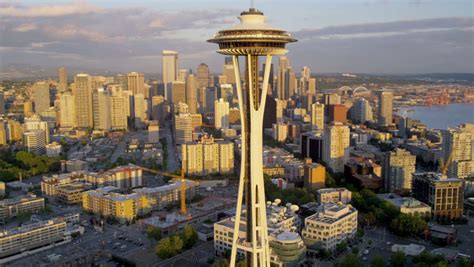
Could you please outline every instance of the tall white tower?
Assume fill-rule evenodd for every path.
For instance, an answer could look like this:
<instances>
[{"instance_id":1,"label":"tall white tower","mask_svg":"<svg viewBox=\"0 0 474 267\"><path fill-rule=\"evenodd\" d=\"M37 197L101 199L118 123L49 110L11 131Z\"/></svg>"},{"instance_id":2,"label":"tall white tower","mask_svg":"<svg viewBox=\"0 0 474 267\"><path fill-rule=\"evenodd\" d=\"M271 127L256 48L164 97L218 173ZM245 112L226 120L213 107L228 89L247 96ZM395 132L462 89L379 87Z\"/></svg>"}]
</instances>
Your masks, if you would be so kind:
<instances>
[{"instance_id":1,"label":"tall white tower","mask_svg":"<svg viewBox=\"0 0 474 267\"><path fill-rule=\"evenodd\" d=\"M263 117L268 86L272 55L282 55L286 53L285 44L297 41L291 37L289 33L266 24L264 14L252 7L248 10L241 13L239 19L241 23L229 29L220 31L213 38L208 41L219 45L218 53L232 56L238 96L242 126L242 144L240 180L231 256L231 266L235 266L238 248L246 252L247 266L270 266L270 252L268 238L262 159ZM242 202L245 197L246 211L245 216L246 238L239 238L239 230L242 213ZM245 82L246 88L242 88L240 73L239 55L245 57ZM259 84L259 56L265 57L265 67L262 84Z\"/></svg>"}]
</instances>

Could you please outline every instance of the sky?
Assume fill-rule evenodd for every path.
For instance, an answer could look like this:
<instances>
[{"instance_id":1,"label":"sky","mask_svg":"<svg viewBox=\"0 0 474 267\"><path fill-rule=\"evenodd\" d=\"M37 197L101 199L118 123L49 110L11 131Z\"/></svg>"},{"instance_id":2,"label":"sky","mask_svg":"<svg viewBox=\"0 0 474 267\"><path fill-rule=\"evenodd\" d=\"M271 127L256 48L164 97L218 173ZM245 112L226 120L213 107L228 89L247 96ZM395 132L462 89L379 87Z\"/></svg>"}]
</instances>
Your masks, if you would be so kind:
<instances>
[{"instance_id":1,"label":"sky","mask_svg":"<svg viewBox=\"0 0 474 267\"><path fill-rule=\"evenodd\" d=\"M179 51L179 68L195 69L200 62L208 63L213 73L221 73L223 57L215 53L216 45L205 42L218 30L230 27L238 22L237 17L240 12L250 6L250 1L230 0L85 0L79 1L49 0L0 0L0 69L17 64L50 67L63 66L82 69L104 69L120 72L138 71L148 73L161 73L161 51L167 49ZM264 12L270 24L289 31L299 41L288 46L290 63L297 72L304 66L309 66L314 73L384 73L393 74L474 72L474 1L469 0L255 0L255 7Z\"/></svg>"}]
</instances>

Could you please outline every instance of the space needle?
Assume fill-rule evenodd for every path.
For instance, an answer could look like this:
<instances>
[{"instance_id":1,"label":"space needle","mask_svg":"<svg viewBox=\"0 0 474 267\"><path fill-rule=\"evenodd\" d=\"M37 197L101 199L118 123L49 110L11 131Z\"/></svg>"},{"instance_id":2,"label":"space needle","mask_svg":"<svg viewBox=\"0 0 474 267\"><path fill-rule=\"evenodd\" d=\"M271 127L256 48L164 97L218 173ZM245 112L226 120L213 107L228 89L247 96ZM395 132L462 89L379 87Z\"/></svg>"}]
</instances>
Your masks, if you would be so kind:
<instances>
[{"instance_id":1,"label":"space needle","mask_svg":"<svg viewBox=\"0 0 474 267\"><path fill-rule=\"evenodd\" d=\"M218 53L232 56L235 74L242 130L241 168L240 173L239 189L232 245L230 266L235 266L238 249L245 252L248 266L255 266L266 267L270 266L270 252L267 227L266 207L262 158L263 150L263 119L271 65L273 55L282 55L288 52L285 48L286 44L297 41L290 34L283 30L271 26L264 22L266 18L262 12L252 7L247 11L243 11L239 17L240 23L229 29L219 31L209 42L219 44ZM265 68L263 74L263 83L259 84L259 56L265 59ZM239 56L245 57L245 74L243 87L240 72ZM246 228L245 237L239 237L241 218L244 217ZM245 200L245 212L243 217L242 215L243 200Z\"/></svg>"}]
</instances>

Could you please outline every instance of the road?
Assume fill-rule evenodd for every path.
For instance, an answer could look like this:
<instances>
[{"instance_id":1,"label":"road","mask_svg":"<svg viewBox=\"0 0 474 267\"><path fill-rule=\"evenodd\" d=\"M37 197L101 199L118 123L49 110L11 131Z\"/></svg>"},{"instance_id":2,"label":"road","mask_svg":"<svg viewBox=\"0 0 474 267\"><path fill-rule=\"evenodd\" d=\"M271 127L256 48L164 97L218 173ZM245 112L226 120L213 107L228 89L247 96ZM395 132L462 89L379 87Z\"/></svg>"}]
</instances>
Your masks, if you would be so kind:
<instances>
[{"instance_id":1,"label":"road","mask_svg":"<svg viewBox=\"0 0 474 267\"><path fill-rule=\"evenodd\" d=\"M171 127L172 127L171 123L165 123L165 127L161 130L162 137L166 137L168 155L167 160L167 171L172 172L176 171L179 167L178 155L177 153L176 146L173 141Z\"/></svg>"}]
</instances>

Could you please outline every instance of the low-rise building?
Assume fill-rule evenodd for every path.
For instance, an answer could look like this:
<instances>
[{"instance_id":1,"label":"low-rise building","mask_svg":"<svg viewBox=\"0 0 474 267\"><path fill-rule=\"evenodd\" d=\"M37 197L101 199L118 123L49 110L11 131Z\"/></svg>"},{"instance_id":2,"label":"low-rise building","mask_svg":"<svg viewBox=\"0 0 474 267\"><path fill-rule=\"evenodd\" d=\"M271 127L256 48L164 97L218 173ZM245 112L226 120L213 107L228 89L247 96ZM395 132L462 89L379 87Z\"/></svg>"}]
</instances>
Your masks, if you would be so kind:
<instances>
[{"instance_id":1,"label":"low-rise building","mask_svg":"<svg viewBox=\"0 0 474 267\"><path fill-rule=\"evenodd\" d=\"M310 216L305 219L305 226L302 232L303 239L308 248L320 248L332 251L336 250L336 245L343 242L347 242L355 237L357 230L357 210L350 205L331 203L326 204L322 204L319 208L318 212Z\"/></svg>"},{"instance_id":2,"label":"low-rise building","mask_svg":"<svg viewBox=\"0 0 474 267\"><path fill-rule=\"evenodd\" d=\"M4 219L8 218L15 217L19 214L24 213L36 213L40 211L45 208L44 197L38 197L33 194L27 194L29 195L22 196L12 199L5 199L0 202L0 219Z\"/></svg>"},{"instance_id":3,"label":"low-rise building","mask_svg":"<svg viewBox=\"0 0 474 267\"><path fill-rule=\"evenodd\" d=\"M297 206L289 204L288 207L279 205L281 201L277 200L267 205L267 222L269 241L271 252L270 258L272 263L278 266L296 266L304 257L306 248L299 237L298 232L302 225L302 221L297 213L299 209ZM214 248L215 254L220 256L225 254L232 246L233 237L234 233L235 217L230 217L222 220L214 224ZM245 214L242 214L239 233L239 238L244 238L246 226ZM238 250L237 255L240 259L244 257L244 251ZM284 253L285 249L287 253Z\"/></svg>"},{"instance_id":4,"label":"low-rise building","mask_svg":"<svg viewBox=\"0 0 474 267\"><path fill-rule=\"evenodd\" d=\"M129 194L118 193L118 187L108 186L88 191L83 193L82 205L84 210L106 217L112 217L122 221L132 221L138 216L147 214L154 210L160 210L171 204L176 204L180 199L181 180L174 180L173 183L164 186L153 188L143 188L135 189ZM191 198L194 193L198 183L190 180L185 180L185 187L187 192L186 196Z\"/></svg>"},{"instance_id":5,"label":"low-rise building","mask_svg":"<svg viewBox=\"0 0 474 267\"><path fill-rule=\"evenodd\" d=\"M82 196L83 192L84 192L91 189L92 185L88 183L73 183L69 184L63 185L57 187L56 190L57 199L66 204L72 205L74 204L78 204L82 203Z\"/></svg>"},{"instance_id":6,"label":"low-rise building","mask_svg":"<svg viewBox=\"0 0 474 267\"><path fill-rule=\"evenodd\" d=\"M27 251L32 249L62 241L71 237L65 236L66 226L66 222L61 218L57 218L52 220L44 221L22 226L18 228L10 230L7 230L0 232L0 258L2 258Z\"/></svg>"},{"instance_id":7,"label":"low-rise building","mask_svg":"<svg viewBox=\"0 0 474 267\"><path fill-rule=\"evenodd\" d=\"M430 206L411 197L402 197L396 194L392 193L388 193L386 194L378 194L377 197L382 200L390 203L399 209L400 212L406 214L423 217L431 217L431 208Z\"/></svg>"},{"instance_id":8,"label":"low-rise building","mask_svg":"<svg viewBox=\"0 0 474 267\"><path fill-rule=\"evenodd\" d=\"M317 202L321 204L332 203L338 203L340 202L344 204L347 204L351 202L352 192L349 190L345 188L322 188L324 189L319 189L317 192Z\"/></svg>"}]
</instances>

